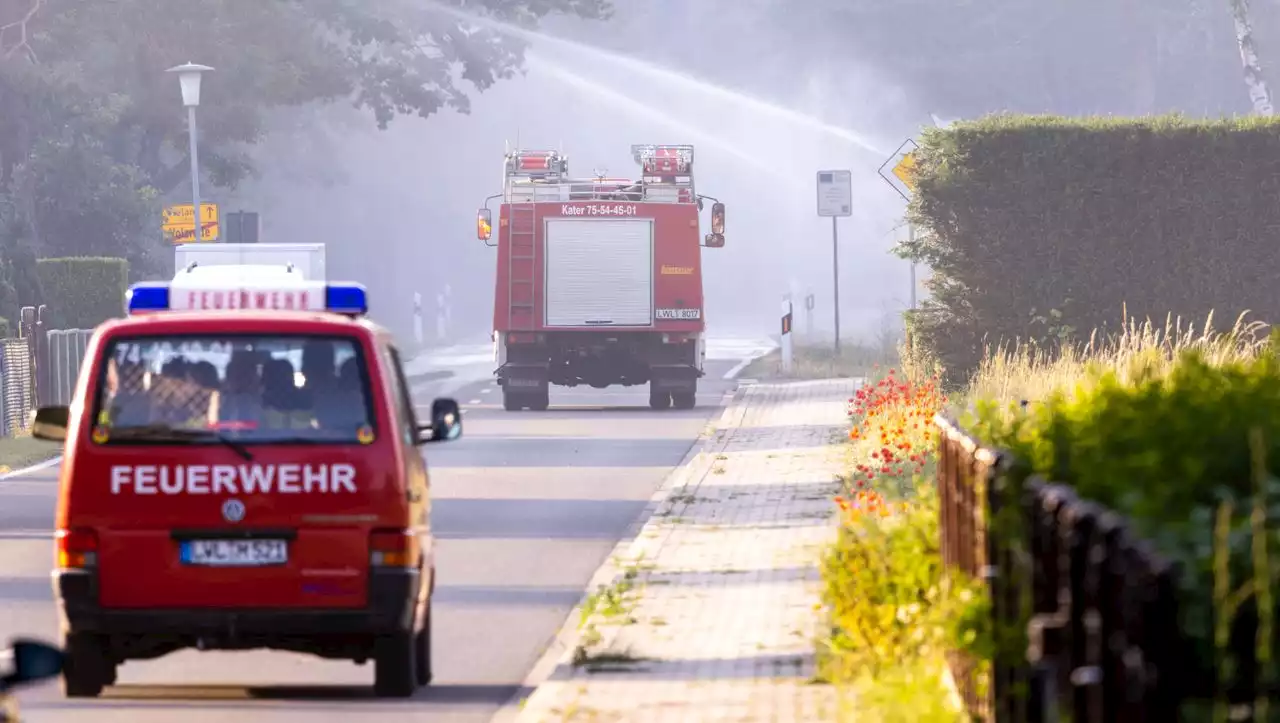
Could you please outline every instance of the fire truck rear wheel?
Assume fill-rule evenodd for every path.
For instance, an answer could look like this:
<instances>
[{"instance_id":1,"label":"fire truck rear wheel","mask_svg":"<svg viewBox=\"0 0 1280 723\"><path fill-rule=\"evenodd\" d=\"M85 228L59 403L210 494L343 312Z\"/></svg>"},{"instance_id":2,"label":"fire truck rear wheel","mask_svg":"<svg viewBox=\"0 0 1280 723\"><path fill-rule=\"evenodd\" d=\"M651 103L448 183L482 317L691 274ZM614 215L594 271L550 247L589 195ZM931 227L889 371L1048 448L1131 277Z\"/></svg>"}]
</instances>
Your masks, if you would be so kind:
<instances>
[{"instance_id":1,"label":"fire truck rear wheel","mask_svg":"<svg viewBox=\"0 0 1280 723\"><path fill-rule=\"evenodd\" d=\"M671 406L672 400L672 396L669 392L663 391L657 391L651 388L649 396L649 404L652 409L659 410L667 409Z\"/></svg>"}]
</instances>

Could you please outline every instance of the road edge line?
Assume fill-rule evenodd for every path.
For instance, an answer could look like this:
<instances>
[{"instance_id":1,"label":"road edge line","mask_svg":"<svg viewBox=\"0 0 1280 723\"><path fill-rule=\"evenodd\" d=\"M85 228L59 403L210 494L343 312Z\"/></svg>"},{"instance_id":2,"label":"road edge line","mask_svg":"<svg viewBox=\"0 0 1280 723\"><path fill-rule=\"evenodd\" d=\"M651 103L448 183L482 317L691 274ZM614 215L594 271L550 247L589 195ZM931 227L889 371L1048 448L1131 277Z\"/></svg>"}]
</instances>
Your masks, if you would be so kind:
<instances>
[{"instance_id":1,"label":"road edge line","mask_svg":"<svg viewBox=\"0 0 1280 723\"><path fill-rule=\"evenodd\" d=\"M13 478L52 467L62 461L62 455L58 454L57 456L24 468L1 474L0 475L0 481L4 481Z\"/></svg>"},{"instance_id":2,"label":"road edge line","mask_svg":"<svg viewBox=\"0 0 1280 723\"><path fill-rule=\"evenodd\" d=\"M709 423L713 428L700 433L682 460L665 478L651 497L649 502L628 527L625 533L590 579L577 602L515 692L490 718L490 723L515 723L523 712L522 703L533 694L541 684L547 681L559 666L566 653L574 648L581 636L578 623L582 608L589 596L599 587L607 584L617 577L622 569L615 561L622 556L639 541L639 535L681 480L693 473L693 462L702 455L718 429L723 426L734 407L734 403L742 398L746 390L740 384L736 389L723 395L721 401L721 414Z\"/></svg>"},{"instance_id":3,"label":"road edge line","mask_svg":"<svg viewBox=\"0 0 1280 723\"><path fill-rule=\"evenodd\" d=\"M722 379L728 381L733 380L754 361L767 355L779 347L775 346L760 353L754 356L745 358L734 367L724 374Z\"/></svg>"}]
</instances>

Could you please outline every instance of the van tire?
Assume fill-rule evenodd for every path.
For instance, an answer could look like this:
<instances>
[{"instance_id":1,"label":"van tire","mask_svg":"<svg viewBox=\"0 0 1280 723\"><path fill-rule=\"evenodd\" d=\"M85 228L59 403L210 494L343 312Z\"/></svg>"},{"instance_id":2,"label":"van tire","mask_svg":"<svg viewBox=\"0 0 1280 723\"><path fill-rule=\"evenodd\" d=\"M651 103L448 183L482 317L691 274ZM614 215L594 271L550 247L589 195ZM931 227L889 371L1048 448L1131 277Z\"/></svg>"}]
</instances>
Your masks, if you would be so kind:
<instances>
[{"instance_id":1,"label":"van tire","mask_svg":"<svg viewBox=\"0 0 1280 723\"><path fill-rule=\"evenodd\" d=\"M387 636L379 636L376 641L374 654L375 672L374 690L377 697L392 698L403 698L412 696L417 687L417 675L415 671L417 635L412 630Z\"/></svg>"},{"instance_id":2,"label":"van tire","mask_svg":"<svg viewBox=\"0 0 1280 723\"><path fill-rule=\"evenodd\" d=\"M95 636L83 634L67 634L64 639L63 687L65 696L69 698L97 698L109 682L115 682L115 665L107 656L103 643Z\"/></svg>"},{"instance_id":3,"label":"van tire","mask_svg":"<svg viewBox=\"0 0 1280 723\"><path fill-rule=\"evenodd\" d=\"M673 392L671 396L674 408L678 410L687 410L694 409L696 405L696 392Z\"/></svg>"},{"instance_id":4,"label":"van tire","mask_svg":"<svg viewBox=\"0 0 1280 723\"><path fill-rule=\"evenodd\" d=\"M423 687L430 685L433 679L431 637L431 619L430 604L427 605L420 629L414 635L415 671L417 685Z\"/></svg>"}]
</instances>

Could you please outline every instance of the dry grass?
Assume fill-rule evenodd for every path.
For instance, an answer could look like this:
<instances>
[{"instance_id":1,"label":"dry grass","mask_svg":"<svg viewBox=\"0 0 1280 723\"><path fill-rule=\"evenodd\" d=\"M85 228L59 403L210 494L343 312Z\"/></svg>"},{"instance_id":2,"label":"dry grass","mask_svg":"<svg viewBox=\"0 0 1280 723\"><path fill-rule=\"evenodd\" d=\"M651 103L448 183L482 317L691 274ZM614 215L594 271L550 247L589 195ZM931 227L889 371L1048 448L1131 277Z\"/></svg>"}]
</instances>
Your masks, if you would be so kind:
<instances>
[{"instance_id":1,"label":"dry grass","mask_svg":"<svg viewBox=\"0 0 1280 723\"><path fill-rule=\"evenodd\" d=\"M53 458L62 452L62 447L60 443L46 441L35 439L28 434L21 436L0 438L0 475L16 470Z\"/></svg>"},{"instance_id":2,"label":"dry grass","mask_svg":"<svg viewBox=\"0 0 1280 723\"><path fill-rule=\"evenodd\" d=\"M1134 318L1125 318L1120 332L1104 336L1095 331L1086 343L1050 348L1027 344L1014 344L988 350L961 403L990 399L1003 407L1021 402L1044 399L1054 391L1077 388L1103 369L1114 371L1123 382L1145 375L1163 376L1172 368L1172 361L1183 351L1196 350L1214 365L1255 357L1265 347L1267 326L1259 322L1246 322L1243 313L1229 330L1220 332L1213 328L1213 314L1200 327L1171 316L1159 327L1148 319L1140 323Z\"/></svg>"},{"instance_id":3,"label":"dry grass","mask_svg":"<svg viewBox=\"0 0 1280 723\"><path fill-rule=\"evenodd\" d=\"M755 360L739 374L739 378L766 380L792 380L870 377L877 366L890 367L898 362L898 354L893 348L879 349L872 346L855 345L844 345L839 356L831 346L797 345L793 348L793 366L789 373L782 371L781 350L775 350Z\"/></svg>"}]
</instances>

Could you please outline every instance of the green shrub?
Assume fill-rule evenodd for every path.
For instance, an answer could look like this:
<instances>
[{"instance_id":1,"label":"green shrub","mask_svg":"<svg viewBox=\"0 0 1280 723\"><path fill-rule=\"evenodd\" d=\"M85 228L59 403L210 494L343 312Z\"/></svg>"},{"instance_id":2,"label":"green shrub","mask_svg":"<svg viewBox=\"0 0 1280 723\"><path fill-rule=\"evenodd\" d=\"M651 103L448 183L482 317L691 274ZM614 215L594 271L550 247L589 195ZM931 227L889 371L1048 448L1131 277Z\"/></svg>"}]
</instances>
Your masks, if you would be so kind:
<instances>
[{"instance_id":1,"label":"green shrub","mask_svg":"<svg viewBox=\"0 0 1280 723\"><path fill-rule=\"evenodd\" d=\"M11 338L16 335L16 330L13 329L9 320L0 316L0 339Z\"/></svg>"},{"instance_id":2,"label":"green shrub","mask_svg":"<svg viewBox=\"0 0 1280 723\"><path fill-rule=\"evenodd\" d=\"M1170 364L1154 364L1150 358L1135 360L1124 370L1098 368L1072 391L1059 390L1021 414L988 403L979 405L972 431L987 443L1010 450L1017 461L1012 474L1016 487L1032 473L1073 486L1080 496L1108 506L1130 519L1135 533L1151 541L1159 552L1181 565L1180 625L1198 662L1207 671L1224 645L1214 643L1214 626L1224 609L1214 604L1214 552L1226 552L1228 581L1233 591L1253 576L1252 539L1248 514L1255 490L1255 474L1265 473L1265 499L1273 519L1280 514L1280 413L1280 363L1274 343L1271 349L1250 358L1222 359L1210 364L1199 350L1184 351ZM1253 649L1251 638L1258 617L1247 594L1234 626L1230 668L1240 673L1233 686L1252 679ZM1228 534L1215 534L1215 522L1221 509L1236 509ZM1280 579L1280 568L1270 567L1271 580Z\"/></svg>"},{"instance_id":3,"label":"green shrub","mask_svg":"<svg viewBox=\"0 0 1280 723\"><path fill-rule=\"evenodd\" d=\"M1280 287L1266 271L1280 264L1280 118L1248 118L1214 121L1188 121L1177 116L1134 119L1082 119L1041 116L996 116L925 132L916 155L916 191L908 213L918 229L917 241L901 250L932 267L931 298L912 319L916 339L942 362L954 386L965 383L988 345L1030 339L1052 342L1112 323L1126 309L1134 317L1203 319L1211 310L1228 319L1248 310L1266 322L1280 316Z\"/></svg>"},{"instance_id":4,"label":"green shrub","mask_svg":"<svg viewBox=\"0 0 1280 723\"><path fill-rule=\"evenodd\" d=\"M52 327L91 329L108 319L120 317L123 312L124 299L128 286L128 264L124 259L112 258L75 257L67 258L40 259L36 264L44 302L48 306Z\"/></svg>"}]
</instances>

